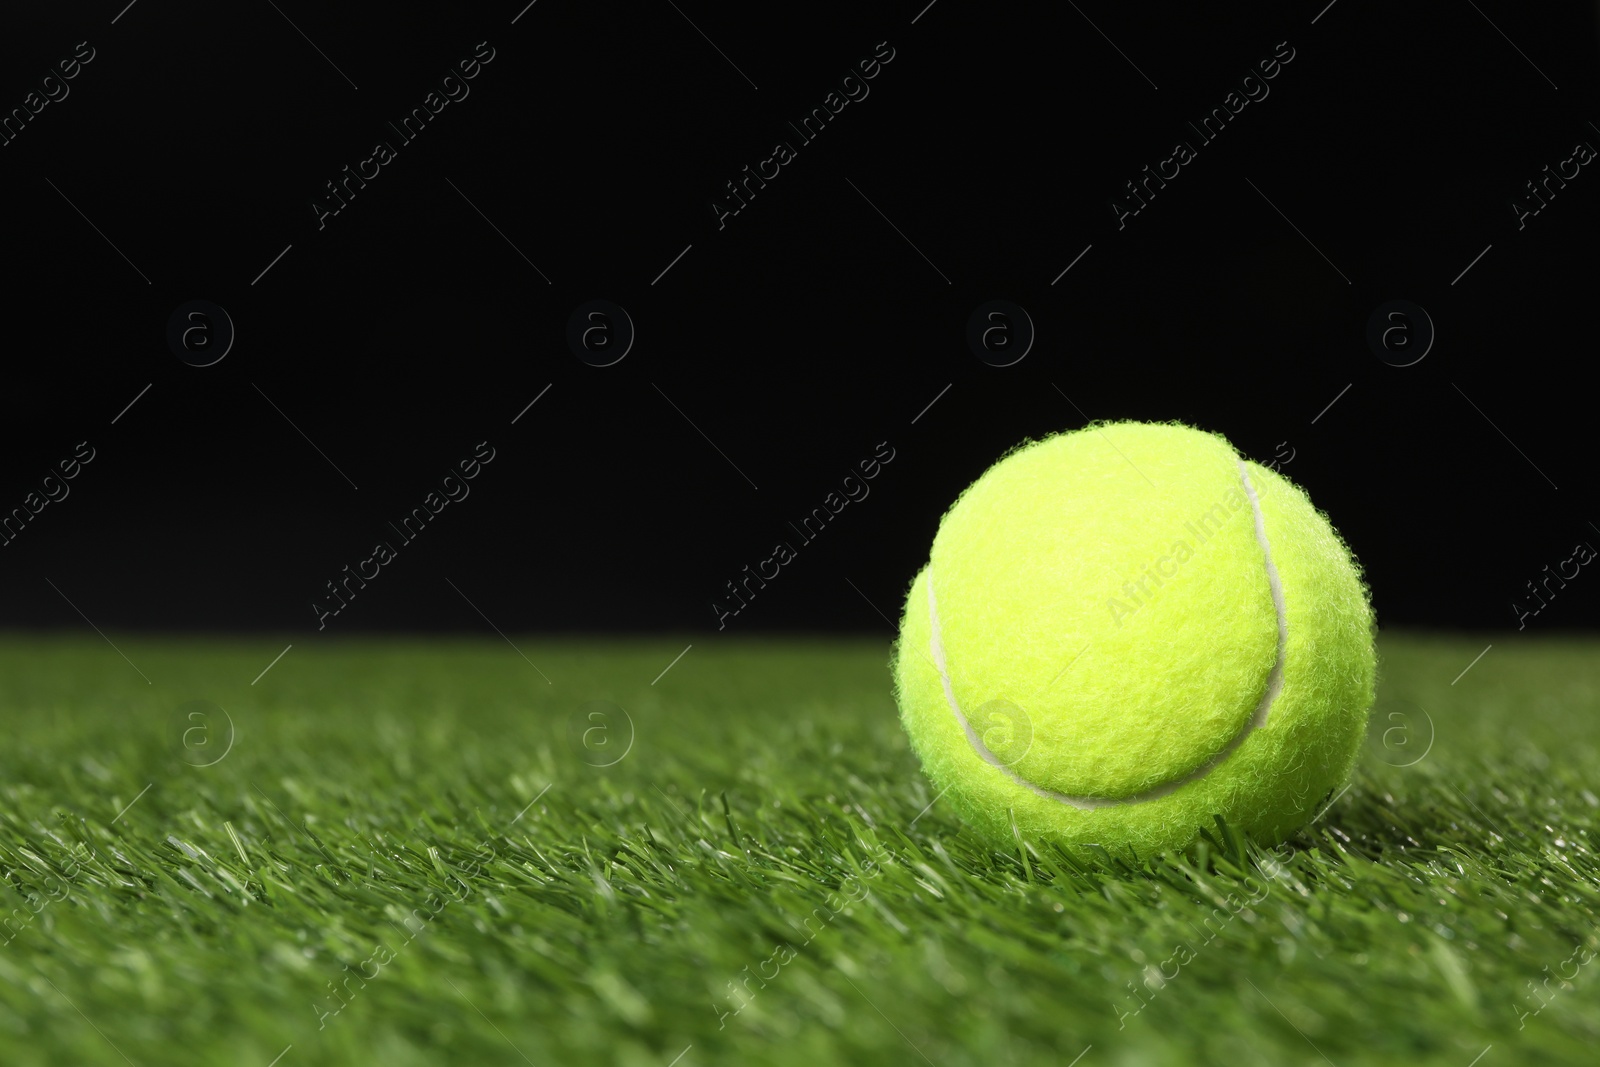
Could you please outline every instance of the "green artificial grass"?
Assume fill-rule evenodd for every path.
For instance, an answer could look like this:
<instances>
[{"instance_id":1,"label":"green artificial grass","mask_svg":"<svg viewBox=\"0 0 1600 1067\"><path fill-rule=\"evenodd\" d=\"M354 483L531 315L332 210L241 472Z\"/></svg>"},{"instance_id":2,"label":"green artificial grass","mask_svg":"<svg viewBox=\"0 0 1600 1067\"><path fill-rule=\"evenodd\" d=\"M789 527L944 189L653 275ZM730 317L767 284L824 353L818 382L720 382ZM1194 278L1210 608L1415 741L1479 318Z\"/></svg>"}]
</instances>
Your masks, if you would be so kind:
<instances>
[{"instance_id":1,"label":"green artificial grass","mask_svg":"<svg viewBox=\"0 0 1600 1067\"><path fill-rule=\"evenodd\" d=\"M890 695L887 643L700 641L652 685L685 642L594 642L502 641L303 641L251 685L286 642L116 639L120 652L95 637L0 639L0 985L0 1064L305 1065L836 1064L1281 1065L1591 1063L1600 1040L1600 862L1600 642L1503 638L1452 685L1488 641L1385 634L1371 742L1351 786L1285 848L1264 853L1220 826L1191 855L1139 860L982 845L928 789L901 732Z\"/></svg>"}]
</instances>

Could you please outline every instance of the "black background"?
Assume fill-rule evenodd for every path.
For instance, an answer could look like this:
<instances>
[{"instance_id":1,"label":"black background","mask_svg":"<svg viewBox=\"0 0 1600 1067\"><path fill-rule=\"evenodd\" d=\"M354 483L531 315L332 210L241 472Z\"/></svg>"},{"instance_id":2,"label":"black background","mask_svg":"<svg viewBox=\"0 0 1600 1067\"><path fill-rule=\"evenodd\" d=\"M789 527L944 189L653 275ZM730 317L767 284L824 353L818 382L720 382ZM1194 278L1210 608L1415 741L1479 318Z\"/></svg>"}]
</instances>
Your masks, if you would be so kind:
<instances>
[{"instance_id":1,"label":"black background","mask_svg":"<svg viewBox=\"0 0 1600 1067\"><path fill-rule=\"evenodd\" d=\"M1382 625L1506 629L1526 582L1600 536L1593 439L1593 245L1600 178L1589 165L1520 230L1510 200L1581 141L1599 146L1594 5L1306 3L1127 6L968 3L741 5L700 2L318 5L114 0L7 10L0 21L0 108L10 110L83 40L96 56L0 155L7 264L2 510L20 506L50 467L87 439L97 458L0 553L0 626L318 632L311 602L484 439L497 459L323 631L516 631L715 631L714 598L884 441L895 459L722 633L833 629L887 635L944 507L1016 442L1102 418L1178 419L1226 434L1247 457L1283 466L1331 516L1364 562ZM1285 40L1295 56L1223 133L1120 230L1110 202ZM353 167L482 40L495 59L323 229L310 206L345 164ZM567 348L567 316L594 297L626 307L638 338L621 363L594 368ZM967 348L967 316L996 297L1026 307L1038 336L1025 360L995 368ZM226 307L238 334L216 366L189 367L166 346L168 315L197 297ZM1438 337L1421 363L1391 367L1364 340L1372 309L1400 298L1427 308ZM886 40L895 56L812 144L789 128ZM710 202L782 139L799 155L720 230ZM1600 580L1582 572L1527 627L1548 632L1600 623Z\"/></svg>"}]
</instances>

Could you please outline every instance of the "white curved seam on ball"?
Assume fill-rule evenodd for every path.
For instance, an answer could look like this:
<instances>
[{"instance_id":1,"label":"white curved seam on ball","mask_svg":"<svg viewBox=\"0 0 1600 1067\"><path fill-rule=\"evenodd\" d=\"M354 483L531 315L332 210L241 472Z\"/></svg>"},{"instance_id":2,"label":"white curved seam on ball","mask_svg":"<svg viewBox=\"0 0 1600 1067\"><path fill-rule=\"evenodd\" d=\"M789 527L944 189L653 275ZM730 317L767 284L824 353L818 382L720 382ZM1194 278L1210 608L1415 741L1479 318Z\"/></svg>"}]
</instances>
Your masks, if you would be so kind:
<instances>
[{"instance_id":1,"label":"white curved seam on ball","mask_svg":"<svg viewBox=\"0 0 1600 1067\"><path fill-rule=\"evenodd\" d=\"M1282 688L1288 636L1286 606L1280 577L1274 562L1257 493L1249 476L1245 462L1240 458L1238 465L1241 479L1253 513L1255 536L1263 552L1265 570L1267 575L1276 618L1277 638L1275 661L1270 672L1266 689L1258 706L1242 736L1265 725L1272 706Z\"/></svg>"},{"instance_id":2,"label":"white curved seam on ball","mask_svg":"<svg viewBox=\"0 0 1600 1067\"><path fill-rule=\"evenodd\" d=\"M962 711L955 695L947 667L933 588L931 565L928 576L928 593L931 629L930 638L930 650L935 666L939 673L948 705L965 733L970 744L980 757L1011 777L1020 784L1026 785L1043 795L1047 794L1013 773L981 740Z\"/></svg>"},{"instance_id":3,"label":"white curved seam on ball","mask_svg":"<svg viewBox=\"0 0 1600 1067\"><path fill-rule=\"evenodd\" d=\"M1038 785L1022 777L987 748L962 711L955 695L947 666L934 589L931 562L927 574L930 627L930 651L941 681L948 705L975 752L1012 781L1042 797L1084 810L1140 803L1158 799L1208 774L1230 756L1252 732L1266 724L1272 706L1281 691L1287 647L1287 626L1286 609L1280 577L1273 561L1259 500L1243 459L1237 461L1244 490L1252 511L1255 537L1262 550L1276 619L1276 654L1262 698L1245 726L1203 765L1178 778L1131 797L1107 798L1068 795Z\"/></svg>"}]
</instances>

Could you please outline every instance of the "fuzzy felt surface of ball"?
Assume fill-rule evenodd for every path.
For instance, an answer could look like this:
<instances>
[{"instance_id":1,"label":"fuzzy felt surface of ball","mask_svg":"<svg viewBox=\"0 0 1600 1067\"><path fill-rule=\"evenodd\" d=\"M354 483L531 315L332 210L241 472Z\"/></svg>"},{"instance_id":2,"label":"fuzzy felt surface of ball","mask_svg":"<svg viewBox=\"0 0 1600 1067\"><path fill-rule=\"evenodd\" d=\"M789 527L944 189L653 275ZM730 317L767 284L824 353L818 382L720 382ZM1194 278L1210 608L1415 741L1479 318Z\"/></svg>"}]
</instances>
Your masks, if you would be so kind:
<instances>
[{"instance_id":1,"label":"fuzzy felt surface of ball","mask_svg":"<svg viewBox=\"0 0 1600 1067\"><path fill-rule=\"evenodd\" d=\"M1142 856L1188 846L1218 814L1262 844L1276 843L1304 824L1350 775L1362 741L1375 686L1374 616L1356 560L1325 516L1281 473L1240 457L1223 437L1179 424L1111 422L1028 442L1001 458L960 495L941 522L927 563L909 587L892 666L902 721L927 775L972 826L1003 848L1021 836Z\"/></svg>"}]
</instances>

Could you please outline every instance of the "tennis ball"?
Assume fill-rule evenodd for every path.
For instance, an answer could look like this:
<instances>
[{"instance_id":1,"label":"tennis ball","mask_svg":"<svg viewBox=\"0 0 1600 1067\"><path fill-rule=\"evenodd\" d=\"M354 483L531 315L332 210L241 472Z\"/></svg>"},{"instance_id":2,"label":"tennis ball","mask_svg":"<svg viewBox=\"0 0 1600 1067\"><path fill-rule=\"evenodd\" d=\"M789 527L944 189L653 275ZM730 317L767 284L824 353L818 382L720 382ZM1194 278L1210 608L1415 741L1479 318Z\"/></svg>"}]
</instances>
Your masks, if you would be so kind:
<instances>
[{"instance_id":1,"label":"tennis ball","mask_svg":"<svg viewBox=\"0 0 1600 1067\"><path fill-rule=\"evenodd\" d=\"M1218 814L1259 842L1273 845L1305 823L1353 769L1375 691L1374 619L1356 563L1338 534L1299 488L1281 474L1240 457L1223 437L1181 425L1115 422L1055 435L1012 450L965 490L941 521L929 557L908 592L892 667L902 722L930 780L973 826L1003 848L1024 837L1143 855L1187 847Z\"/></svg>"}]
</instances>

